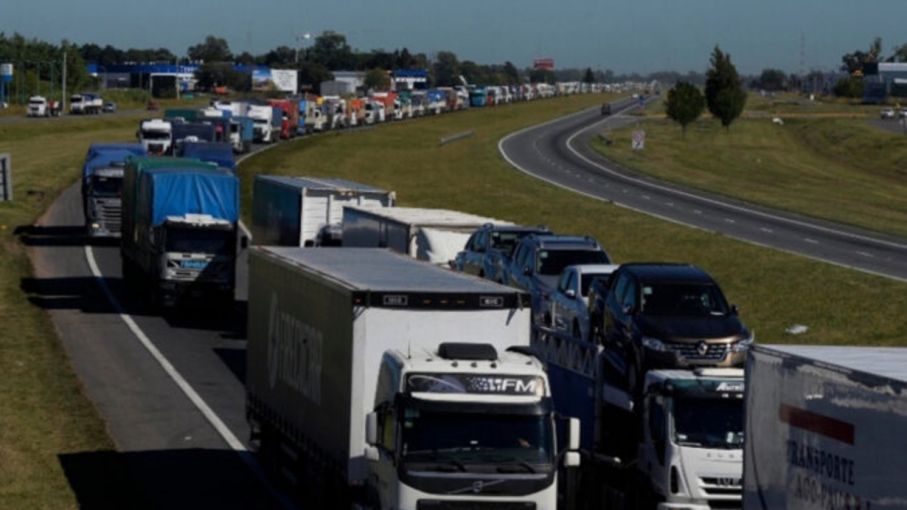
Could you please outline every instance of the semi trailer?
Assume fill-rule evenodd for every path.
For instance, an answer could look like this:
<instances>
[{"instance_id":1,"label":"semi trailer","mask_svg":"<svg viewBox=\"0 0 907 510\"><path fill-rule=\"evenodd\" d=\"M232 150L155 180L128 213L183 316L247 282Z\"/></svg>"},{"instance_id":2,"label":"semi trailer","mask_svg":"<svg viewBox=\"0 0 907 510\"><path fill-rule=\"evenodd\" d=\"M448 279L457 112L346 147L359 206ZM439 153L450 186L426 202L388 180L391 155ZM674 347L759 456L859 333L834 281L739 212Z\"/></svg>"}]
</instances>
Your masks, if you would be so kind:
<instances>
[{"instance_id":1,"label":"semi trailer","mask_svg":"<svg viewBox=\"0 0 907 510\"><path fill-rule=\"evenodd\" d=\"M250 258L249 323L246 382L248 419L265 466L292 485L312 508L371 508L389 510L484 508L522 508L555 509L558 464L576 465L577 455L559 451L557 428L544 369L536 358L507 350L528 346L529 321L528 296L514 289L444 270L386 250L267 247L253 247ZM576 422L564 421L565 446L576 446Z\"/></svg>"},{"instance_id":2,"label":"semi trailer","mask_svg":"<svg viewBox=\"0 0 907 510\"><path fill-rule=\"evenodd\" d=\"M253 187L252 238L255 244L287 246L318 246L339 245L341 241L340 230L344 206L351 205L370 207L393 207L396 201L395 193L351 181L340 179L259 175L255 179Z\"/></svg>"}]
</instances>

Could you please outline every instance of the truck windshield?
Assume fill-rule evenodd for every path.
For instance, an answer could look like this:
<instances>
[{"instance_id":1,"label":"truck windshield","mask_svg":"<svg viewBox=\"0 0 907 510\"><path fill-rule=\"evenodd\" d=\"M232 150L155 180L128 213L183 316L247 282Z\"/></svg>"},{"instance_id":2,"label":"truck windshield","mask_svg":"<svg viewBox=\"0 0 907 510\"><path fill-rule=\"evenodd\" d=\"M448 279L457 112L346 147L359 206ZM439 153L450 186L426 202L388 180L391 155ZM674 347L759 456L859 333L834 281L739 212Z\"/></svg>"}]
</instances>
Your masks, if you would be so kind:
<instances>
[{"instance_id":1,"label":"truck windshield","mask_svg":"<svg viewBox=\"0 0 907 510\"><path fill-rule=\"evenodd\" d=\"M149 130L142 130L142 139L149 140L169 140L172 135L168 132Z\"/></svg>"},{"instance_id":2,"label":"truck windshield","mask_svg":"<svg viewBox=\"0 0 907 510\"><path fill-rule=\"evenodd\" d=\"M215 229L169 227L166 232L166 252L226 255L231 254L233 238L231 230Z\"/></svg>"},{"instance_id":3,"label":"truck windshield","mask_svg":"<svg viewBox=\"0 0 907 510\"><path fill-rule=\"evenodd\" d=\"M489 464L501 469L506 469L510 466L523 467L526 471L534 472L537 465L551 464L553 455L552 431L548 415L513 415L441 412L412 409L406 409L402 421L402 451L405 462L419 463L463 465L468 464Z\"/></svg>"},{"instance_id":4,"label":"truck windshield","mask_svg":"<svg viewBox=\"0 0 907 510\"><path fill-rule=\"evenodd\" d=\"M725 315L728 311L728 306L718 286L706 284L681 284L667 283L665 284L644 284L642 288L642 303L641 312L646 315L704 316L713 315Z\"/></svg>"},{"instance_id":5,"label":"truck windshield","mask_svg":"<svg viewBox=\"0 0 907 510\"><path fill-rule=\"evenodd\" d=\"M93 176L91 182L91 189L92 195L99 196L107 196L111 197L120 195L122 188L122 177L97 176Z\"/></svg>"},{"instance_id":6,"label":"truck windshield","mask_svg":"<svg viewBox=\"0 0 907 510\"><path fill-rule=\"evenodd\" d=\"M544 275L560 275L564 268L569 265L586 264L609 264L610 262L605 252L596 250L541 250L538 254L538 269L537 273Z\"/></svg>"},{"instance_id":7,"label":"truck windshield","mask_svg":"<svg viewBox=\"0 0 907 510\"><path fill-rule=\"evenodd\" d=\"M743 401L739 399L733 399L677 397L673 403L674 429L674 440L678 445L708 448L720 448L733 449L742 448L744 438L743 425Z\"/></svg>"}]
</instances>

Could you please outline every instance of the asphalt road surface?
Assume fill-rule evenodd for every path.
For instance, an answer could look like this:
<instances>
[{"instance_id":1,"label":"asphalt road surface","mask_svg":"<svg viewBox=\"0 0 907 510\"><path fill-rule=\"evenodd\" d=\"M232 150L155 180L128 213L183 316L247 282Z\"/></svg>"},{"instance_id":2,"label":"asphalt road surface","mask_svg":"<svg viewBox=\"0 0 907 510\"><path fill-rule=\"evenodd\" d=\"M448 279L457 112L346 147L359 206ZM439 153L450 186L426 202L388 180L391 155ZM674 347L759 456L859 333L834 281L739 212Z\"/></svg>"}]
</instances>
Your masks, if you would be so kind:
<instances>
[{"instance_id":1,"label":"asphalt road surface","mask_svg":"<svg viewBox=\"0 0 907 510\"><path fill-rule=\"evenodd\" d=\"M670 221L719 233L755 244L902 281L907 281L907 240L780 211L710 194L640 175L613 165L588 147L588 141L604 128L615 128L635 123L638 119L624 114L638 107L637 101L616 102L615 115L603 117L598 108L588 110L510 134L499 142L499 150L508 162L522 172L557 186L594 198L609 202Z\"/></svg>"},{"instance_id":2,"label":"asphalt road surface","mask_svg":"<svg viewBox=\"0 0 907 510\"><path fill-rule=\"evenodd\" d=\"M200 312L163 316L148 312L140 295L123 285L118 242L90 242L85 238L78 183L60 195L36 226L24 228L20 238L31 247L36 277L21 283L30 300L49 311L66 351L88 395L99 410L116 445L118 452L81 452L61 457L61 463L82 505L108 507L97 484L104 481L86 480L85 474L105 455L121 456L130 485L130 508L288 508L287 498L271 486L249 449L249 430L245 418L245 256L238 263L237 302L233 309L212 314Z\"/></svg>"}]
</instances>

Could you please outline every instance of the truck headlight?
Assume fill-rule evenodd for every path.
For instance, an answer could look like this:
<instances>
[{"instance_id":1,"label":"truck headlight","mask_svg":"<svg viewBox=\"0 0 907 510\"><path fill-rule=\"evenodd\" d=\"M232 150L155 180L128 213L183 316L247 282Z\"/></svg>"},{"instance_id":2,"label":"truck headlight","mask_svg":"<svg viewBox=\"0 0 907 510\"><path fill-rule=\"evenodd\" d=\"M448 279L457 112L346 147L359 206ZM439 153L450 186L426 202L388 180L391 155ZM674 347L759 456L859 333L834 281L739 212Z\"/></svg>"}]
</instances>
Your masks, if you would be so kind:
<instances>
[{"instance_id":1,"label":"truck headlight","mask_svg":"<svg viewBox=\"0 0 907 510\"><path fill-rule=\"evenodd\" d=\"M659 352L666 352L670 349L659 339L651 337L642 337L642 345L647 349Z\"/></svg>"},{"instance_id":2,"label":"truck headlight","mask_svg":"<svg viewBox=\"0 0 907 510\"><path fill-rule=\"evenodd\" d=\"M755 339L755 335L752 331L748 336L731 344L728 350L732 353L739 353L748 351L752 345Z\"/></svg>"}]
</instances>

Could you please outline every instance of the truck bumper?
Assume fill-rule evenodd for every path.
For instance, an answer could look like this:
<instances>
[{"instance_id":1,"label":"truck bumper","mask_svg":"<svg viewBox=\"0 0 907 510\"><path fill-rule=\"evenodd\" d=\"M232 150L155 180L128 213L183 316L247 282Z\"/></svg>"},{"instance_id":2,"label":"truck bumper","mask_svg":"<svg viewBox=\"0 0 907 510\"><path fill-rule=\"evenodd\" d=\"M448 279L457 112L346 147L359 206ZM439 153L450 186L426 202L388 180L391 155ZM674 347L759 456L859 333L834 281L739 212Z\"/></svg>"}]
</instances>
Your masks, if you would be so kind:
<instances>
[{"instance_id":1,"label":"truck bumper","mask_svg":"<svg viewBox=\"0 0 907 510\"><path fill-rule=\"evenodd\" d=\"M710 506L707 504L685 503L659 503L656 508L659 510L710 510Z\"/></svg>"},{"instance_id":2,"label":"truck bumper","mask_svg":"<svg viewBox=\"0 0 907 510\"><path fill-rule=\"evenodd\" d=\"M119 229L113 230L110 229L101 224L96 223L92 223L88 225L87 231L89 238L121 238L121 232Z\"/></svg>"},{"instance_id":3,"label":"truck bumper","mask_svg":"<svg viewBox=\"0 0 907 510\"><path fill-rule=\"evenodd\" d=\"M185 306L190 305L203 308L221 306L226 302L232 302L234 298L234 285L230 283L200 282L178 282L165 280L158 283L158 289L161 305L168 307Z\"/></svg>"}]
</instances>

